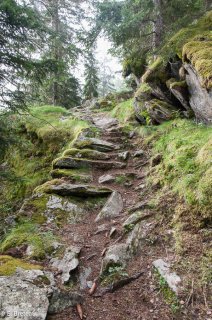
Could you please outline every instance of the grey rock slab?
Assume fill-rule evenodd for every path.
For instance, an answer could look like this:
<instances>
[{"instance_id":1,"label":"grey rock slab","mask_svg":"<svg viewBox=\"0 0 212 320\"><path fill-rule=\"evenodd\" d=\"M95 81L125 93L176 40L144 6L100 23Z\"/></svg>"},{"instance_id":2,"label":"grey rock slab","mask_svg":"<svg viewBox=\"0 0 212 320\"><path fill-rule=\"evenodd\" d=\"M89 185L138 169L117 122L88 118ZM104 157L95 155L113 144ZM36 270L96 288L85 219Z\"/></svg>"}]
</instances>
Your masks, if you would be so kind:
<instances>
[{"instance_id":1,"label":"grey rock slab","mask_svg":"<svg viewBox=\"0 0 212 320\"><path fill-rule=\"evenodd\" d=\"M110 266L112 266L116 265L121 266L124 268L126 267L127 263L130 258L130 253L127 244L117 244L112 246L111 246L106 253L105 257L103 259L101 269L101 274L102 274L107 271Z\"/></svg>"},{"instance_id":2,"label":"grey rock slab","mask_svg":"<svg viewBox=\"0 0 212 320\"><path fill-rule=\"evenodd\" d=\"M77 304L81 304L83 301L83 296L76 292L71 292L65 291L55 290L50 300L50 306L49 304L48 314L56 314L61 312L70 307L73 307L77 305Z\"/></svg>"},{"instance_id":3,"label":"grey rock slab","mask_svg":"<svg viewBox=\"0 0 212 320\"><path fill-rule=\"evenodd\" d=\"M136 224L132 231L130 232L126 242L129 247L130 251L130 252L135 253L138 251L141 246L143 242L147 240L149 235L150 235L155 226L155 224L156 223L152 222L141 221L141 222Z\"/></svg>"},{"instance_id":4,"label":"grey rock slab","mask_svg":"<svg viewBox=\"0 0 212 320\"><path fill-rule=\"evenodd\" d=\"M4 276L0 278L0 319L11 320L23 319L26 320L45 320L46 318L49 306L49 301L48 297L50 292L48 288L44 286L40 287L36 286L33 282L37 280L37 278L46 276L43 271L37 270L30 270L30 272L25 272L25 270L18 270L18 272L12 276L8 277Z\"/></svg>"},{"instance_id":5,"label":"grey rock slab","mask_svg":"<svg viewBox=\"0 0 212 320\"><path fill-rule=\"evenodd\" d=\"M109 174L105 174L107 175L104 175L100 177L99 176L98 182L101 184L114 182L115 181L115 177Z\"/></svg>"},{"instance_id":6,"label":"grey rock slab","mask_svg":"<svg viewBox=\"0 0 212 320\"><path fill-rule=\"evenodd\" d=\"M160 275L164 278L168 285L170 289L176 293L177 295L179 288L179 286L181 282L181 278L174 272L171 272L170 269L170 264L166 262L162 259L158 259L153 262L153 266L156 268Z\"/></svg>"},{"instance_id":7,"label":"grey rock slab","mask_svg":"<svg viewBox=\"0 0 212 320\"><path fill-rule=\"evenodd\" d=\"M138 211L134 213L129 216L125 221L122 226L124 227L122 228L128 229L128 227L132 226L130 225L134 225L136 224L140 221L148 218L152 216L151 215L150 212L140 211Z\"/></svg>"},{"instance_id":8,"label":"grey rock slab","mask_svg":"<svg viewBox=\"0 0 212 320\"><path fill-rule=\"evenodd\" d=\"M56 194L62 196L70 196L72 195L80 197L89 196L96 196L107 195L113 192L113 190L105 187L100 188L92 185L83 185L79 184L79 185L69 183L62 180L52 181L48 182L41 186L35 189L35 193L39 194L41 192L52 194Z\"/></svg>"},{"instance_id":9,"label":"grey rock slab","mask_svg":"<svg viewBox=\"0 0 212 320\"><path fill-rule=\"evenodd\" d=\"M108 152L119 149L119 146L116 145L107 141L95 138L88 138L84 137L84 138L79 139L74 143L74 147L81 149L88 148L103 152Z\"/></svg>"},{"instance_id":10,"label":"grey rock slab","mask_svg":"<svg viewBox=\"0 0 212 320\"><path fill-rule=\"evenodd\" d=\"M67 284L70 279L70 273L78 267L79 263L79 259L78 259L81 249L81 248L73 246L69 246L65 251L64 255L62 259L56 258L51 259L50 264L51 262L52 267L57 268L59 272L60 271L62 272L61 279L63 284Z\"/></svg>"},{"instance_id":11,"label":"grey rock slab","mask_svg":"<svg viewBox=\"0 0 212 320\"><path fill-rule=\"evenodd\" d=\"M112 218L119 216L119 215L123 209L123 201L122 197L120 193L116 191L114 191L109 198L106 203L102 210L100 212L95 220L97 222L101 220L101 219Z\"/></svg>"},{"instance_id":12,"label":"grey rock slab","mask_svg":"<svg viewBox=\"0 0 212 320\"><path fill-rule=\"evenodd\" d=\"M129 213L132 213L139 210L147 209L149 208L148 201L142 201L135 204L135 205L129 208Z\"/></svg>"},{"instance_id":13,"label":"grey rock slab","mask_svg":"<svg viewBox=\"0 0 212 320\"><path fill-rule=\"evenodd\" d=\"M84 266L80 272L79 280L80 284L80 289L87 289L87 280L91 273L92 273L92 269L90 267L86 268Z\"/></svg>"},{"instance_id":14,"label":"grey rock slab","mask_svg":"<svg viewBox=\"0 0 212 320\"><path fill-rule=\"evenodd\" d=\"M85 168L90 169L94 167L96 168L108 170L108 169L117 168L122 168L126 167L126 164L121 162L115 161L94 160L88 159L74 158L69 156L65 156L55 160L53 163L53 168L70 169L81 169Z\"/></svg>"}]
</instances>

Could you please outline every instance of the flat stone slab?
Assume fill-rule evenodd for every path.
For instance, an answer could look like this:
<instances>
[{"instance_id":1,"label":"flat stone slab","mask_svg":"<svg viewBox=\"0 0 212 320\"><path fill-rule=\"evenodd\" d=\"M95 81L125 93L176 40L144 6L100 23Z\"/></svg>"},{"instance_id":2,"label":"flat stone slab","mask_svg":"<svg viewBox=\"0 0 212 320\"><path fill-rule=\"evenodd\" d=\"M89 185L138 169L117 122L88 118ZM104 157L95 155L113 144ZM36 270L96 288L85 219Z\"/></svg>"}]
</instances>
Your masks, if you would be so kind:
<instances>
[{"instance_id":1,"label":"flat stone slab","mask_svg":"<svg viewBox=\"0 0 212 320\"><path fill-rule=\"evenodd\" d=\"M118 124L118 120L117 120L113 118L105 117L105 115L103 119L103 117L97 117L93 118L93 121L96 126L102 129L108 129L114 126L117 126Z\"/></svg>"},{"instance_id":2,"label":"flat stone slab","mask_svg":"<svg viewBox=\"0 0 212 320\"><path fill-rule=\"evenodd\" d=\"M88 149L86 148L92 149L103 152L108 152L119 149L119 146L116 145L107 141L98 139L96 138L88 138L84 137L86 138L81 138L77 140L74 144L74 147L81 149Z\"/></svg>"},{"instance_id":3,"label":"flat stone slab","mask_svg":"<svg viewBox=\"0 0 212 320\"><path fill-rule=\"evenodd\" d=\"M109 198L106 203L102 210L100 212L95 220L97 222L103 219L116 217L120 214L123 209L123 201L122 197L120 193L116 191L114 191Z\"/></svg>"},{"instance_id":4,"label":"flat stone slab","mask_svg":"<svg viewBox=\"0 0 212 320\"><path fill-rule=\"evenodd\" d=\"M59 272L60 271L62 272L61 279L63 284L67 284L70 279L70 273L78 267L79 263L79 259L78 259L81 249L81 248L73 246L69 246L65 251L64 255L62 259L55 258L51 259L50 264L51 262L52 267L57 268Z\"/></svg>"},{"instance_id":5,"label":"flat stone slab","mask_svg":"<svg viewBox=\"0 0 212 320\"><path fill-rule=\"evenodd\" d=\"M33 283L35 283L42 280L46 276L43 271L39 270L32 270L28 271L20 269L17 269L17 273L12 276L7 277L5 276L0 277L0 319L9 320L21 319L28 320L45 320L46 318L49 306L49 301L48 297L51 293L48 288L43 283L40 287Z\"/></svg>"},{"instance_id":6,"label":"flat stone slab","mask_svg":"<svg viewBox=\"0 0 212 320\"><path fill-rule=\"evenodd\" d=\"M62 196L71 196L71 195L80 197L89 196L98 196L111 194L114 190L105 187L100 188L92 185L77 185L65 182L62 180L55 180L57 179L50 181L35 189L35 194L44 193L52 194L56 194Z\"/></svg>"},{"instance_id":7,"label":"flat stone slab","mask_svg":"<svg viewBox=\"0 0 212 320\"><path fill-rule=\"evenodd\" d=\"M81 149L71 148L73 149L69 149L65 151L64 150L63 156L70 156L76 158L80 158L94 160L108 160L110 157L111 156L107 153L102 152L90 149Z\"/></svg>"},{"instance_id":8,"label":"flat stone slab","mask_svg":"<svg viewBox=\"0 0 212 320\"><path fill-rule=\"evenodd\" d=\"M112 246L111 246L106 253L105 257L103 259L101 269L101 274L108 271L109 267L112 266L116 265L121 266L124 268L126 267L127 263L130 258L130 252L129 252L127 244L117 244Z\"/></svg>"},{"instance_id":9,"label":"flat stone slab","mask_svg":"<svg viewBox=\"0 0 212 320\"><path fill-rule=\"evenodd\" d=\"M75 158L68 156L64 156L53 161L53 167L54 169L58 168L65 169L81 169L86 168L90 169L95 167L96 168L108 170L108 169L117 168L117 169L126 167L126 164L121 162L115 161L111 161L95 160L87 159Z\"/></svg>"},{"instance_id":10,"label":"flat stone slab","mask_svg":"<svg viewBox=\"0 0 212 320\"><path fill-rule=\"evenodd\" d=\"M177 295L179 288L179 286L181 282L181 278L174 272L171 272L170 269L170 264L166 262L162 259L158 259L153 262L153 266L156 268L160 275L164 278L168 285L170 289L176 293Z\"/></svg>"}]
</instances>

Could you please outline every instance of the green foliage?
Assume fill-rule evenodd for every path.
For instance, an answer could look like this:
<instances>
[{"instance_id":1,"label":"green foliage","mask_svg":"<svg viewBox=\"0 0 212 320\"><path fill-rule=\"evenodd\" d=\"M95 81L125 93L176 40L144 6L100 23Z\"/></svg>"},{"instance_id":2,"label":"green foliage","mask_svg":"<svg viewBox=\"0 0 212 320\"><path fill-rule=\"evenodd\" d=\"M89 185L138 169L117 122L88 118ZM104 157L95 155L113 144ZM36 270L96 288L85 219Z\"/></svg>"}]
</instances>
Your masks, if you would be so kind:
<instances>
[{"instance_id":1,"label":"green foliage","mask_svg":"<svg viewBox=\"0 0 212 320\"><path fill-rule=\"evenodd\" d=\"M109 265L108 266L108 267L101 276L101 281L102 285L107 285L112 284L117 281L124 278L128 277L128 273L127 273L125 268L121 265L117 263L113 263Z\"/></svg>"},{"instance_id":2,"label":"green foliage","mask_svg":"<svg viewBox=\"0 0 212 320\"><path fill-rule=\"evenodd\" d=\"M27 221L23 221L23 222L15 226L9 233L0 245L0 250L3 254L7 250L11 248L17 247L26 244L32 246L32 253L30 257L36 259L41 259L45 258L46 254L50 253L54 250L53 243L55 239L54 235L50 232L44 232L42 233L39 229L37 225Z\"/></svg>"}]
</instances>

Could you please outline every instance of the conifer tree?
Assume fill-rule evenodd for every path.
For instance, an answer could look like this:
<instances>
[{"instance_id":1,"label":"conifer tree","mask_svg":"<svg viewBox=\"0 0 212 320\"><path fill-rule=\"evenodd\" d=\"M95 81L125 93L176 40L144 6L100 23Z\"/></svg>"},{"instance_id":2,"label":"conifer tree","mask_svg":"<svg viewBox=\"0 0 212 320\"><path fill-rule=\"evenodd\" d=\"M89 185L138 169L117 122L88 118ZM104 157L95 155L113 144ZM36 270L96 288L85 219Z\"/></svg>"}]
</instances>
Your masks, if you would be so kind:
<instances>
[{"instance_id":1,"label":"conifer tree","mask_svg":"<svg viewBox=\"0 0 212 320\"><path fill-rule=\"evenodd\" d=\"M85 83L83 92L84 96L86 99L90 99L98 97L98 87L99 81L98 74L98 70L94 54L92 51L89 51L86 58L85 69Z\"/></svg>"}]
</instances>

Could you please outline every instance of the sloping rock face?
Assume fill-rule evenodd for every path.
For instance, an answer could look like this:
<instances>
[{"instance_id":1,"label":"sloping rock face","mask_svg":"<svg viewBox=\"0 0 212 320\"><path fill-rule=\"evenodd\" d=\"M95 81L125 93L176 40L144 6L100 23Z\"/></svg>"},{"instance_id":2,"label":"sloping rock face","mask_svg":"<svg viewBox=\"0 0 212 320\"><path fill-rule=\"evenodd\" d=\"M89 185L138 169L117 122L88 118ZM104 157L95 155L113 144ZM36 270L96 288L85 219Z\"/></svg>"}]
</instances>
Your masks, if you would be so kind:
<instances>
[{"instance_id":1,"label":"sloping rock face","mask_svg":"<svg viewBox=\"0 0 212 320\"><path fill-rule=\"evenodd\" d=\"M203 122L207 124L211 124L212 122L212 89L208 89L208 90L201 85L201 81L199 77L197 72L192 65L188 64L184 64L184 66L187 72L186 78L186 82L187 82L190 95L190 104L193 110L198 121L199 121Z\"/></svg>"},{"instance_id":2,"label":"sloping rock face","mask_svg":"<svg viewBox=\"0 0 212 320\"><path fill-rule=\"evenodd\" d=\"M100 221L101 219L117 217L123 209L123 202L122 197L120 193L116 191L114 191L97 217L95 221Z\"/></svg>"}]
</instances>

